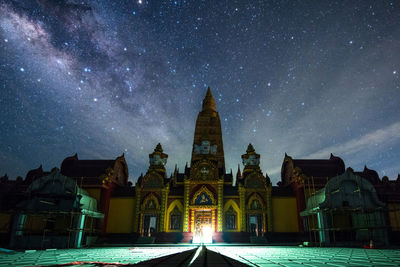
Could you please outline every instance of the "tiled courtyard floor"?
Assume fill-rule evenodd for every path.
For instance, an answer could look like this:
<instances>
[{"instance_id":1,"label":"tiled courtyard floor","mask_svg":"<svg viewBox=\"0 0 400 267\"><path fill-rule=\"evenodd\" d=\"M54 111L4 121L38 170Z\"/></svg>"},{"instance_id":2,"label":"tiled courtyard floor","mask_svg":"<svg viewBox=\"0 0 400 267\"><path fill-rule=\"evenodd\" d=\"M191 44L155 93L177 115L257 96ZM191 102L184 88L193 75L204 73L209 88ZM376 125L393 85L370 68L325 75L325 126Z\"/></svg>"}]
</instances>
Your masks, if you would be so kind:
<instances>
[{"instance_id":1,"label":"tiled courtyard floor","mask_svg":"<svg viewBox=\"0 0 400 267\"><path fill-rule=\"evenodd\" d=\"M339 248L285 247L250 247L224 247L212 246L207 248L209 249L218 252L236 260L249 264L251 266L400 266L400 250L388 249L369 249L347 248Z\"/></svg>"},{"instance_id":2,"label":"tiled courtyard floor","mask_svg":"<svg viewBox=\"0 0 400 267\"><path fill-rule=\"evenodd\" d=\"M235 246L213 245L207 247L208 249L227 256L252 266L365 266L400 266L400 250L390 249L367 249L345 248L323 248L260 246ZM151 259L188 250L194 248L191 246L174 246L132 247L112 247L81 249L66 249L28 252L0 253L0 266L29 266L66 264L79 261L88 262L100 262L111 263L132 264Z\"/></svg>"},{"instance_id":3,"label":"tiled courtyard floor","mask_svg":"<svg viewBox=\"0 0 400 267\"><path fill-rule=\"evenodd\" d=\"M147 260L172 254L184 251L189 249L193 249L193 247L177 247L172 246L170 247L111 247L83 249L71 249L47 250L32 252L18 252L14 253L0 254L0 266L40 266L63 264L81 261L86 262L122 263L123 264L131 263L132 264Z\"/></svg>"}]
</instances>

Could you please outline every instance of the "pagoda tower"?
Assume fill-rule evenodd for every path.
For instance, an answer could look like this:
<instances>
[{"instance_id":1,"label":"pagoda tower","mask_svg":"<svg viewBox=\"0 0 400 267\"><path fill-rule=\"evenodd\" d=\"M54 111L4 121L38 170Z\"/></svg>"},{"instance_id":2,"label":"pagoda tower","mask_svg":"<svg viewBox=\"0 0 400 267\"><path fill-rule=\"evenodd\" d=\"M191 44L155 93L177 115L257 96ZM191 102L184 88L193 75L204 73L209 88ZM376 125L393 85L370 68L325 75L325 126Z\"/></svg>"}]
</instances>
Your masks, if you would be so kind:
<instances>
[{"instance_id":1,"label":"pagoda tower","mask_svg":"<svg viewBox=\"0 0 400 267\"><path fill-rule=\"evenodd\" d=\"M223 204L223 189L226 175L220 116L216 110L215 100L212 95L210 88L208 88L202 104L202 109L199 113L196 122L189 176L185 177L184 182L184 219L183 232L184 240L191 239L193 243L203 242L208 243L212 240L222 242ZM231 180L227 185L232 184Z\"/></svg>"},{"instance_id":2,"label":"pagoda tower","mask_svg":"<svg viewBox=\"0 0 400 267\"><path fill-rule=\"evenodd\" d=\"M214 160L218 169L219 175L225 174L225 166L223 145L222 136L221 123L219 115L216 109L216 105L209 86L202 104L202 109L199 113L196 122L193 145L191 161L191 167L196 162L202 159Z\"/></svg>"}]
</instances>

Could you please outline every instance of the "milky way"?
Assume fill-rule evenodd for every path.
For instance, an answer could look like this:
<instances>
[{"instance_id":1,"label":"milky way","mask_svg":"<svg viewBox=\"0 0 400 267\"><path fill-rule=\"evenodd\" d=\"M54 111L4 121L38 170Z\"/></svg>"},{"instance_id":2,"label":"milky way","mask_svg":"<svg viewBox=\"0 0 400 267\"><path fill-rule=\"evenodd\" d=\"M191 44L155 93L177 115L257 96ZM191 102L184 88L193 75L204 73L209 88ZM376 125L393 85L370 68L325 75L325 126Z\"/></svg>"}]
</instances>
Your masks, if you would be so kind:
<instances>
[{"instance_id":1,"label":"milky way","mask_svg":"<svg viewBox=\"0 0 400 267\"><path fill-rule=\"evenodd\" d=\"M3 1L0 6L0 174L8 173L11 179L43 164L45 170L60 165L64 158L77 153L80 159L110 159L125 153L132 181L147 170L149 155L159 141L169 156L167 167L169 174L177 163L181 171L190 158L196 117L207 87L211 87L221 119L227 169L235 172L241 157L250 141L261 156L261 167L276 183L280 178L280 169L285 152L295 158L328 158L331 153L342 158L348 166L360 171L365 165L392 179L400 172L400 5L394 1L182 1Z\"/></svg>"}]
</instances>

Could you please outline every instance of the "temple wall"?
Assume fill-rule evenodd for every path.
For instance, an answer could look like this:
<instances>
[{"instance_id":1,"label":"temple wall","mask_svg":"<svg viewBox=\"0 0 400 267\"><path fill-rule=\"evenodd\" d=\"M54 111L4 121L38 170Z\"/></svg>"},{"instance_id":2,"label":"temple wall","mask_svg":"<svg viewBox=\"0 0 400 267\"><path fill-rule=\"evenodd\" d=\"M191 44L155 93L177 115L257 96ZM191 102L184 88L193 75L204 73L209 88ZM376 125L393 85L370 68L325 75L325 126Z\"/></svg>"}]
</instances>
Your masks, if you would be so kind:
<instances>
[{"instance_id":1,"label":"temple wall","mask_svg":"<svg viewBox=\"0 0 400 267\"><path fill-rule=\"evenodd\" d=\"M299 232L298 223L297 209L296 198L294 197L272 197L272 216L273 224L272 228L273 232Z\"/></svg>"},{"instance_id":2,"label":"temple wall","mask_svg":"<svg viewBox=\"0 0 400 267\"><path fill-rule=\"evenodd\" d=\"M132 233L133 231L134 216L135 206L135 197L114 197L110 199L109 211L107 220L107 224L106 233Z\"/></svg>"},{"instance_id":3,"label":"temple wall","mask_svg":"<svg viewBox=\"0 0 400 267\"><path fill-rule=\"evenodd\" d=\"M11 219L11 215L6 213L0 213L0 233L8 233L9 229L10 231Z\"/></svg>"},{"instance_id":4,"label":"temple wall","mask_svg":"<svg viewBox=\"0 0 400 267\"><path fill-rule=\"evenodd\" d=\"M99 205L101 202L100 203L101 199L101 189L99 188L86 188L83 186L84 189L88 192L90 196L96 199Z\"/></svg>"},{"instance_id":5,"label":"temple wall","mask_svg":"<svg viewBox=\"0 0 400 267\"><path fill-rule=\"evenodd\" d=\"M388 213L389 225L388 225L391 229L393 231L400 231L400 203L388 203Z\"/></svg>"}]
</instances>

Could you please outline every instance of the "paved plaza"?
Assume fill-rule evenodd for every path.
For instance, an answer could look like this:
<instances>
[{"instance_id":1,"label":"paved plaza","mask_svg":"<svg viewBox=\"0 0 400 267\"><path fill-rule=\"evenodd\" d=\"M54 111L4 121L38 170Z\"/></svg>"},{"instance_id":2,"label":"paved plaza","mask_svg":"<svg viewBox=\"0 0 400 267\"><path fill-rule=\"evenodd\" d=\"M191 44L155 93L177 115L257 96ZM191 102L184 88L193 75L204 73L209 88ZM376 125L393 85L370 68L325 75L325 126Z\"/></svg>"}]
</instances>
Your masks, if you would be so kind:
<instances>
[{"instance_id":1,"label":"paved plaza","mask_svg":"<svg viewBox=\"0 0 400 267\"><path fill-rule=\"evenodd\" d=\"M390 249L332 248L292 247L271 246L209 245L206 249L218 253L251 266L367 266L400 266L400 250ZM160 257L174 254L194 249L194 246L182 246L172 245L170 246L132 247L111 247L93 248L32 251L8 253L0 252L0 266L36 266L63 265L80 262L86 266L98 266L102 263L111 263L124 265L128 264L132 264Z\"/></svg>"}]
</instances>

